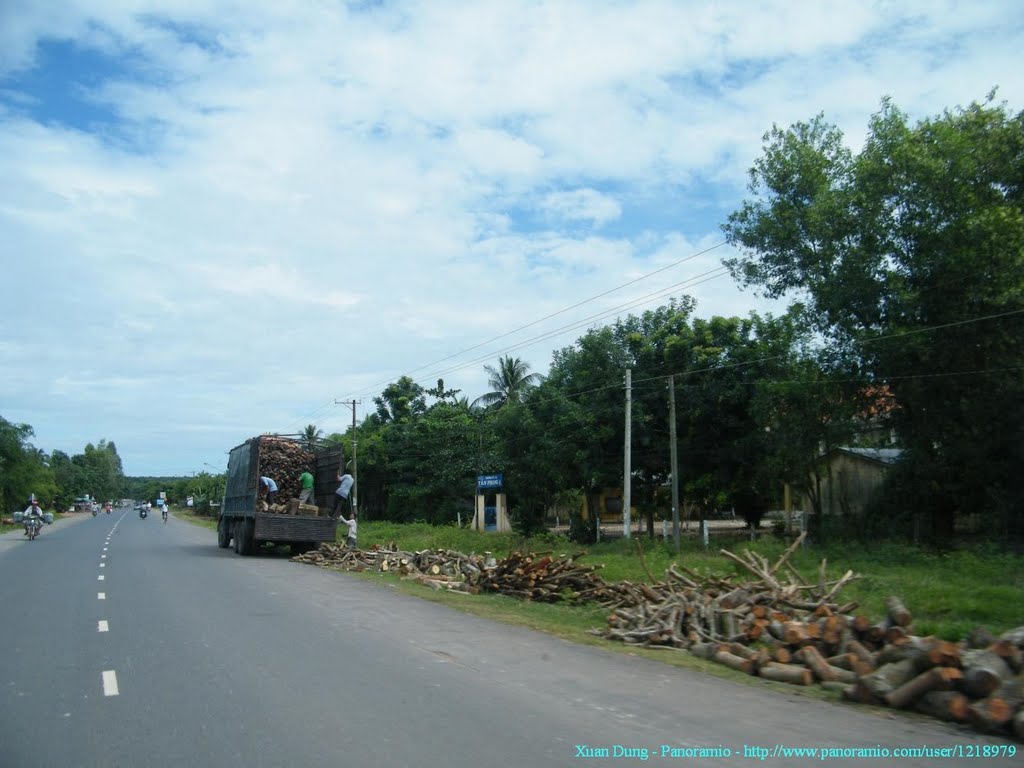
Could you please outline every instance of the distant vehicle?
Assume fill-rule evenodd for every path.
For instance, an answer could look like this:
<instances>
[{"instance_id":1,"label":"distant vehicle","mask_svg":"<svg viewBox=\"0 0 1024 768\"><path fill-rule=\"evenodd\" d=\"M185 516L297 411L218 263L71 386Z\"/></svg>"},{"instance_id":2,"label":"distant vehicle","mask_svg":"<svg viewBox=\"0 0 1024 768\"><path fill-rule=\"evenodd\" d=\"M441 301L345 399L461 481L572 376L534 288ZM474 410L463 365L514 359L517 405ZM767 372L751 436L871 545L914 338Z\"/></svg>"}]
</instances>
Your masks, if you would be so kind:
<instances>
[{"instance_id":1,"label":"distant vehicle","mask_svg":"<svg viewBox=\"0 0 1024 768\"><path fill-rule=\"evenodd\" d=\"M218 546L228 548L233 542L236 554L251 555L263 543L289 544L294 554L308 551L322 541L335 541L337 524L331 517L317 515L279 514L263 511L259 497L259 477L264 474L277 474L264 463L263 447L271 443L287 443L290 451L301 452L305 447L299 440L275 436L254 437L230 451L224 500L218 522ZM337 485L338 472L344 463L344 452L341 444L332 444L314 451L314 490L317 498L327 507Z\"/></svg>"}]
</instances>

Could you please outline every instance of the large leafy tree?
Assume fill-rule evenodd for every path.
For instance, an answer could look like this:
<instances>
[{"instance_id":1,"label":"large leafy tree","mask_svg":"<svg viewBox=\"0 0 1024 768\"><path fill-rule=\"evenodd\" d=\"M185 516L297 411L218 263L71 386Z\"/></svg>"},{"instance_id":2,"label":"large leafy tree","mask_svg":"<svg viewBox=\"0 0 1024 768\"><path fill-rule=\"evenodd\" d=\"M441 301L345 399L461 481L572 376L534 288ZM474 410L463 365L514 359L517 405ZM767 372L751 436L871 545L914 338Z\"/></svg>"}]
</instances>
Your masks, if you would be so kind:
<instances>
[{"instance_id":1,"label":"large leafy tree","mask_svg":"<svg viewBox=\"0 0 1024 768\"><path fill-rule=\"evenodd\" d=\"M408 376L402 376L399 380L388 385L379 397L374 398L376 409L375 417L378 422L383 424L403 422L422 415L426 409L425 389Z\"/></svg>"},{"instance_id":2,"label":"large leafy tree","mask_svg":"<svg viewBox=\"0 0 1024 768\"><path fill-rule=\"evenodd\" d=\"M75 477L76 486L73 490L76 496L88 493L94 498L102 500L120 498L124 493L126 487L122 464L114 442L101 439L98 444L87 443L82 454L72 456L72 463L76 466Z\"/></svg>"},{"instance_id":3,"label":"large leafy tree","mask_svg":"<svg viewBox=\"0 0 1024 768\"><path fill-rule=\"evenodd\" d=\"M870 122L865 148L857 155L846 148L840 131L820 117L766 134L764 152L751 171L750 197L723 227L730 241L743 250L729 265L737 278L773 297L797 293L805 303L817 331L878 386L887 385L899 407L895 412L901 440L907 449L904 464L893 476L903 482L901 501L930 523L934 537L950 540L957 511L985 509L1005 525L1020 526L1024 513L1013 472L1024 463L1024 146L1024 113L1015 114L991 99L914 123L887 100Z\"/></svg>"},{"instance_id":4,"label":"large leafy tree","mask_svg":"<svg viewBox=\"0 0 1024 768\"><path fill-rule=\"evenodd\" d=\"M14 424L0 417L0 511L8 511L13 508L25 508L28 496L33 493L42 501L47 504L52 502L57 491L57 487L44 455L30 443L30 439L34 433L32 427L26 424Z\"/></svg>"}]
</instances>

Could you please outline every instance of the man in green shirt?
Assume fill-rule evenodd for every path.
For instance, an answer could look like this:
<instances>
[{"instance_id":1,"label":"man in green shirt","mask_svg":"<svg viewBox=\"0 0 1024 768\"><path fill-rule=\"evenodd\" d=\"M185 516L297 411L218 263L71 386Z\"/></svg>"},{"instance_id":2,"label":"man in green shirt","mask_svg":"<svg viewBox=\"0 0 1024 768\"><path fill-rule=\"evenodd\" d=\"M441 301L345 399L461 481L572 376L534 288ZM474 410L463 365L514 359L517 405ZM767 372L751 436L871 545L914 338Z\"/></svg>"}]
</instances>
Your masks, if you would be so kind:
<instances>
[{"instance_id":1,"label":"man in green shirt","mask_svg":"<svg viewBox=\"0 0 1024 768\"><path fill-rule=\"evenodd\" d=\"M315 504L314 491L314 476L307 470L302 473L299 478L301 486L300 502L310 504Z\"/></svg>"}]
</instances>

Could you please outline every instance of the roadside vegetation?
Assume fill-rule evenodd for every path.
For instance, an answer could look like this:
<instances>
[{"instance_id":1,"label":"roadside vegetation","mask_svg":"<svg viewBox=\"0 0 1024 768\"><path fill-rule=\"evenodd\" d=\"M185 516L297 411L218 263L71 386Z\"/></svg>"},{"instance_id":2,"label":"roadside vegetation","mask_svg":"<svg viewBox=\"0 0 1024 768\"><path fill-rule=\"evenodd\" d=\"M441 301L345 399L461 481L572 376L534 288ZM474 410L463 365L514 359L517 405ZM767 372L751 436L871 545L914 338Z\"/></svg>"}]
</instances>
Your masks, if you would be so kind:
<instances>
[{"instance_id":1,"label":"roadside vegetation","mask_svg":"<svg viewBox=\"0 0 1024 768\"><path fill-rule=\"evenodd\" d=\"M979 624L997 633L1022 625L1021 596L1024 592L1024 558L983 543L945 551L887 543L850 545L836 542L824 547L807 546L796 551L789 560L803 575L814 576L825 558L828 579L837 579L850 569L862 577L844 587L842 600L859 602L858 611L877 623L886 613L884 602L889 595L899 595L913 615L915 633L957 641ZM714 537L706 550L697 540L684 540L678 557L670 542L642 537L605 541L583 548L563 536L548 534L526 537L511 533L483 533L463 528L416 523L363 522L359 528L359 546L364 549L380 547L412 551L446 549L469 554L489 552L499 559L515 551L569 556L585 551L578 562L601 567L600 575L607 581L649 582L660 579L673 561L704 575L738 575L741 581L748 576L718 552L723 548L739 553L748 547L772 561L781 555L789 542L767 535L752 544L745 535ZM407 583L405 591L482 615L547 631L577 641L594 642L586 630L604 627L607 610L592 606L526 604L504 596L439 593L414 583ZM368 573L364 576L388 583L405 583L395 574ZM187 518L213 530L216 521L187 514Z\"/></svg>"}]
</instances>

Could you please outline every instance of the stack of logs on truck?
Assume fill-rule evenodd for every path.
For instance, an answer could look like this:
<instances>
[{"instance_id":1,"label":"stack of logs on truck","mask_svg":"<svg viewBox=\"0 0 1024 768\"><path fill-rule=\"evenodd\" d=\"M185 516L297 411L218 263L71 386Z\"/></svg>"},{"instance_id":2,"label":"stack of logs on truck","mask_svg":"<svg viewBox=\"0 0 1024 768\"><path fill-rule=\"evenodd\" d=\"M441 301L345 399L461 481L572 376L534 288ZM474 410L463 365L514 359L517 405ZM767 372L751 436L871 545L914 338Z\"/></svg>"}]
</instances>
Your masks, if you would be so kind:
<instances>
[{"instance_id":1,"label":"stack of logs on truck","mask_svg":"<svg viewBox=\"0 0 1024 768\"><path fill-rule=\"evenodd\" d=\"M251 555L263 544L289 544L294 554L306 552L323 542L335 540L337 523L326 514L331 507L340 469L344 462L343 447L334 443L321 444L311 450L304 441L287 437L262 435L248 440L230 451L228 464L225 495L218 523L218 546L227 548L234 544L235 553ZM315 504L299 504L300 475L307 470L314 476ZM276 504L268 504L259 484L262 476L273 478L278 488Z\"/></svg>"},{"instance_id":2,"label":"stack of logs on truck","mask_svg":"<svg viewBox=\"0 0 1024 768\"><path fill-rule=\"evenodd\" d=\"M838 579L827 579L824 562L815 577L804 577L788 560L802 540L802 536L774 564L747 550L742 557L723 549L720 553L755 578L703 575L677 564L670 567L661 581L648 574L650 583L607 582L596 572L601 566L578 563L582 552L570 557L515 552L502 559L445 550L399 551L392 545L357 551L330 543L294 559L301 562L348 570L373 570L396 573L435 589L471 594L491 592L539 602L595 603L608 608L607 627L592 633L635 646L683 650L749 675L802 686L817 685L836 690L849 701L918 711L944 720L969 724L981 732L1024 738L1024 626L995 637L979 627L960 643L914 635L911 615L898 597L886 600L887 616L880 622L871 622L853 602L840 601L839 593L858 576L849 571Z\"/></svg>"}]
</instances>

